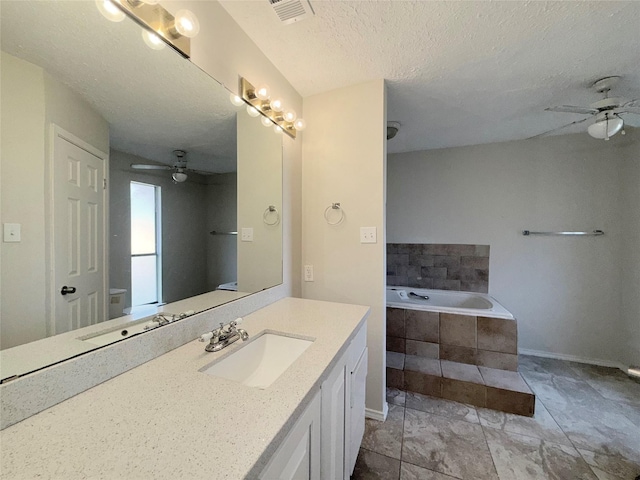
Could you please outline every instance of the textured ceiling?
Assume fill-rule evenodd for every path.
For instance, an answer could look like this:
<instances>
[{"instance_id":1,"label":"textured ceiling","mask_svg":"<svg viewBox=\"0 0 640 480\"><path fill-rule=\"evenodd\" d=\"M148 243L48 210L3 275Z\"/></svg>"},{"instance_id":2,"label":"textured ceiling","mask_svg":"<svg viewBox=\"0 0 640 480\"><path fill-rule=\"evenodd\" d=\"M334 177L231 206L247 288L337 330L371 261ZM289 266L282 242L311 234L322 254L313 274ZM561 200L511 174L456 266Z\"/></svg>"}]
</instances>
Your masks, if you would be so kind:
<instances>
[{"instance_id":1,"label":"textured ceiling","mask_svg":"<svg viewBox=\"0 0 640 480\"><path fill-rule=\"evenodd\" d=\"M613 94L634 99L640 97L640 2L534 1L491 2L485 1L312 1L316 16L290 25L281 25L267 1L221 0L224 7L292 84L303 97L383 77L388 83L388 119L402 122L400 133L387 144L390 153L523 139L585 117L581 115L544 112L545 107L564 104L587 105L601 98L587 87L596 79L613 74L624 76ZM560 131L567 134L586 130L587 123ZM640 126L640 116L628 116L625 120L631 125Z\"/></svg>"},{"instance_id":2,"label":"textured ceiling","mask_svg":"<svg viewBox=\"0 0 640 480\"><path fill-rule=\"evenodd\" d=\"M40 66L78 93L110 123L110 147L171 165L176 161L171 151L178 149L187 150L188 168L219 173L236 171L236 111L229 101L229 93L213 79L169 48L159 51L150 50L142 41L140 27L128 19L118 23L107 21L98 11L94 1L1 1L1 50Z\"/></svg>"}]
</instances>

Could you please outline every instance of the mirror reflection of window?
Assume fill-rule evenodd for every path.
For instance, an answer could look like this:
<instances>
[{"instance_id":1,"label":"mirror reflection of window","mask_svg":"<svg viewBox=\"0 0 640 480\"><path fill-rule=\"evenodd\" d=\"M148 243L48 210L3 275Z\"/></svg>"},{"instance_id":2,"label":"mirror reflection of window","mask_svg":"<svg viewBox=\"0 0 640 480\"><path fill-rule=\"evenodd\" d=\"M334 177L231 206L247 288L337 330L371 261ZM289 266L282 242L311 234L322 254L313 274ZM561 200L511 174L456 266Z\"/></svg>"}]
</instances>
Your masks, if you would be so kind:
<instances>
[{"instance_id":1,"label":"mirror reflection of window","mask_svg":"<svg viewBox=\"0 0 640 480\"><path fill-rule=\"evenodd\" d=\"M161 303L161 284L160 221L160 203L161 187L132 181L130 185L131 207L131 274L132 296L132 308L143 305Z\"/></svg>"}]
</instances>

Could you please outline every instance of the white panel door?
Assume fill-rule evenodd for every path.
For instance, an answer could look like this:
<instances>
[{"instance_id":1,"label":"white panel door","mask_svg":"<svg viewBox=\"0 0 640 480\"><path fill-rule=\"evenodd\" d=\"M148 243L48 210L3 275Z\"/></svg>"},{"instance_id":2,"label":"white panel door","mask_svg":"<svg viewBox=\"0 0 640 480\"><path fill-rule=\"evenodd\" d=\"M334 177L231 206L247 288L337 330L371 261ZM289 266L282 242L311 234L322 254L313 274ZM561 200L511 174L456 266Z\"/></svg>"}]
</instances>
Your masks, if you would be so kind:
<instances>
[{"instance_id":1,"label":"white panel door","mask_svg":"<svg viewBox=\"0 0 640 480\"><path fill-rule=\"evenodd\" d=\"M53 142L52 183L52 237L53 241L52 278L53 299L55 315L52 335L104 321L106 317L106 280L104 247L105 225L105 160L76 145L81 143L55 129Z\"/></svg>"}]
</instances>

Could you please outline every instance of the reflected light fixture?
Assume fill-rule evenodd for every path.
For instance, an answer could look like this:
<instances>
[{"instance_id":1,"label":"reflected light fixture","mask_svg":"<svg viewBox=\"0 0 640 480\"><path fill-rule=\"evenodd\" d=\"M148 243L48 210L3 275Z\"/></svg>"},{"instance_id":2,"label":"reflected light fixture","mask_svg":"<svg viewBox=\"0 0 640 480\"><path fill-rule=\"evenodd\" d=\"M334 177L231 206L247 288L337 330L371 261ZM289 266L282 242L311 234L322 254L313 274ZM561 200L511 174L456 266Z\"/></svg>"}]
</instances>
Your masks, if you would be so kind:
<instances>
[{"instance_id":1,"label":"reflected light fixture","mask_svg":"<svg viewBox=\"0 0 640 480\"><path fill-rule=\"evenodd\" d=\"M241 98L248 104L247 111L251 116L255 116L262 115L261 121L264 126L274 125L275 132L279 133L283 132L295 139L298 131L304 130L306 126L306 122L301 118L297 118L296 112L292 109L285 109L283 102L278 96L270 100L272 93L267 85L263 84L256 88L247 79L240 77L240 84Z\"/></svg>"},{"instance_id":2,"label":"reflected light fixture","mask_svg":"<svg viewBox=\"0 0 640 480\"><path fill-rule=\"evenodd\" d=\"M144 41L147 46L154 50L163 50L166 46L165 42L155 33L145 29L143 29L142 33L142 37Z\"/></svg>"},{"instance_id":3,"label":"reflected light fixture","mask_svg":"<svg viewBox=\"0 0 640 480\"><path fill-rule=\"evenodd\" d=\"M260 111L258 110L254 107L250 105L247 105L247 113L252 117L256 117L260 115Z\"/></svg>"},{"instance_id":4,"label":"reflected light fixture","mask_svg":"<svg viewBox=\"0 0 640 480\"><path fill-rule=\"evenodd\" d=\"M103 16L109 20L113 22L119 22L123 21L125 17L125 13L117 6L116 6L112 0L96 0L96 5L98 9Z\"/></svg>"},{"instance_id":5,"label":"reflected light fixture","mask_svg":"<svg viewBox=\"0 0 640 480\"><path fill-rule=\"evenodd\" d=\"M244 104L244 100L240 97L237 95L233 93L230 93L230 99L231 103L235 106L241 106Z\"/></svg>"},{"instance_id":6,"label":"reflected light fixture","mask_svg":"<svg viewBox=\"0 0 640 480\"><path fill-rule=\"evenodd\" d=\"M591 137L598 139L603 139L607 142L611 136L613 136L622 130L623 136L625 133L623 129L624 125L624 121L618 116L612 116L608 113L605 113L603 117L595 119L597 121L588 127L588 132Z\"/></svg>"},{"instance_id":7,"label":"reflected light fixture","mask_svg":"<svg viewBox=\"0 0 640 480\"><path fill-rule=\"evenodd\" d=\"M182 183L186 181L188 177L189 176L185 173L184 173L183 169L179 168L176 172L172 174L172 177L175 183Z\"/></svg>"}]
</instances>

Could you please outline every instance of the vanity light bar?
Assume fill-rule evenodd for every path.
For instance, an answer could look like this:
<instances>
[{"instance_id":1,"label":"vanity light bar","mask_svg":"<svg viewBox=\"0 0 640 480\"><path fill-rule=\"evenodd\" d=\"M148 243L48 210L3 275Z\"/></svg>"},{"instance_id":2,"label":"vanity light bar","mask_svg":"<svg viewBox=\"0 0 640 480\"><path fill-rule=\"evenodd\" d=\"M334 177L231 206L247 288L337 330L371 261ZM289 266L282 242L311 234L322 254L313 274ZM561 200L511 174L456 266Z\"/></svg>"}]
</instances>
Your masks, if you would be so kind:
<instances>
[{"instance_id":1,"label":"vanity light bar","mask_svg":"<svg viewBox=\"0 0 640 480\"><path fill-rule=\"evenodd\" d=\"M248 104L264 117L268 119L278 128L292 138L296 139L297 131L303 130L306 125L303 119L296 119L295 112L291 111L287 112L279 104L277 108L272 108L271 101L265 93L257 89L245 78L241 77L240 82L241 98ZM286 117L291 113L293 114L290 121Z\"/></svg>"},{"instance_id":2,"label":"vanity light bar","mask_svg":"<svg viewBox=\"0 0 640 480\"><path fill-rule=\"evenodd\" d=\"M194 36L198 33L199 27L198 21L192 13L188 11L179 11L175 17L160 5L152 2L139 0L108 0L120 9L142 27L153 32L165 42L172 47L186 58L190 58L190 37ZM183 28L182 23L187 24L187 31ZM181 18L186 14L185 19Z\"/></svg>"}]
</instances>

